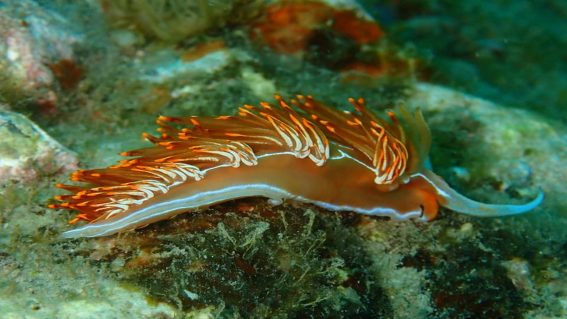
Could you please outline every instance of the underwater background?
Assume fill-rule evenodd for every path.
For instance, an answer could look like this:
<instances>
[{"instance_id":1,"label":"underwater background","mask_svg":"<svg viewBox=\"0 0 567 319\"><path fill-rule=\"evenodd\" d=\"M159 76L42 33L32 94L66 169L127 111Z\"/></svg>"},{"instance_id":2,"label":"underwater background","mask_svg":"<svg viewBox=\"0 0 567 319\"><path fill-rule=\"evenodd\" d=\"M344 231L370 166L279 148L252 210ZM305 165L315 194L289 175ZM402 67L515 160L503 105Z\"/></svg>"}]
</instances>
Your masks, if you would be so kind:
<instances>
[{"instance_id":1,"label":"underwater background","mask_svg":"<svg viewBox=\"0 0 567 319\"><path fill-rule=\"evenodd\" d=\"M0 318L567 318L567 113L567 2L559 1L327 0L323 1L183 0L0 0ZM183 215L119 235L88 239L61 240L60 233L75 226L67 224L75 214L47 207L60 192L56 183L68 183L70 173L78 169L112 166L120 159L119 152L148 146L141 132L155 133L157 115L177 116L234 114L240 105L274 101L275 92L287 98L307 93L330 105L346 109L348 97L363 97L376 113L400 105L422 110L433 135L431 159L434 170L462 194L487 203L522 203L545 191L545 202L530 213L512 217L485 219L457 214L445 209L431 222L396 221L346 212L332 212L310 205L289 202L275 206L263 198L241 199Z\"/></svg>"}]
</instances>

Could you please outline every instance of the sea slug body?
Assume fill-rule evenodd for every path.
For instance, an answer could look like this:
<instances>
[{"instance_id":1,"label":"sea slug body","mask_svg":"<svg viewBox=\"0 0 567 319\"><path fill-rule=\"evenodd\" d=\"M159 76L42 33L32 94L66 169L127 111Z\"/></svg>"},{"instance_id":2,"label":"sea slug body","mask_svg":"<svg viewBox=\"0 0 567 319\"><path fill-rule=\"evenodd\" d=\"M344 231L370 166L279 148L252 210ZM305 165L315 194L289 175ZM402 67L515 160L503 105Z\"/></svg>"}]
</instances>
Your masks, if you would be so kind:
<instances>
[{"instance_id":1,"label":"sea slug body","mask_svg":"<svg viewBox=\"0 0 567 319\"><path fill-rule=\"evenodd\" d=\"M66 238L106 236L133 229L192 210L239 198L260 196L280 201L286 199L309 203L334 211L354 211L362 214L386 216L401 220L413 218L430 221L436 216L440 205L463 214L484 217L493 217L519 214L532 210L544 200L542 192L531 202L521 205L498 205L481 203L467 198L455 191L428 168L428 156L431 140L429 130L420 112L411 113L401 106L396 113L389 111L386 118L376 116L367 109L363 99L349 99L357 112L340 111L327 106L309 96L300 95L289 104L277 95L277 106L262 102L259 107L244 105L236 116L202 117L174 117L160 116L157 121L161 135L157 137L145 133L146 139L153 143L152 147L121 153L130 158L108 168L77 171L72 176L73 181L88 183L87 187L57 184L72 194L55 197L58 202L49 207L75 210L80 213L70 223L82 220L91 221L85 225L65 232L61 235Z\"/></svg>"}]
</instances>

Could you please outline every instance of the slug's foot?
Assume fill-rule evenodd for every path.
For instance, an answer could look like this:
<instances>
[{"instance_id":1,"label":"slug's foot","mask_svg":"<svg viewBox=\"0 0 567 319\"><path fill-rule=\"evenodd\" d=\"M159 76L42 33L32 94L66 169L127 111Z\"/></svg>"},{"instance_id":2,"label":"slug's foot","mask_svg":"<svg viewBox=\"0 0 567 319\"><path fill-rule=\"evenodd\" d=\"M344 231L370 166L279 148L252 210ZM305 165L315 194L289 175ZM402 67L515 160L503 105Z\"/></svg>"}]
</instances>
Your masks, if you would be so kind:
<instances>
[{"instance_id":1,"label":"slug's foot","mask_svg":"<svg viewBox=\"0 0 567 319\"><path fill-rule=\"evenodd\" d=\"M283 204L283 199L279 198L270 198L269 197L268 202L271 206L279 206Z\"/></svg>"}]
</instances>

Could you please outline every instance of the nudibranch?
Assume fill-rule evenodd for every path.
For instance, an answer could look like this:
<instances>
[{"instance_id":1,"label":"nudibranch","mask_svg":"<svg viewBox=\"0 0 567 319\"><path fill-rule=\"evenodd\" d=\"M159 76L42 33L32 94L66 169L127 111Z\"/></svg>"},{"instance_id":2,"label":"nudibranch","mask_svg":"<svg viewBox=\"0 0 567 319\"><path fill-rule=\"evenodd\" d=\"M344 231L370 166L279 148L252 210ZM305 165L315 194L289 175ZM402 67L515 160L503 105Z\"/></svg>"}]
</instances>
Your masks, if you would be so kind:
<instances>
[{"instance_id":1,"label":"nudibranch","mask_svg":"<svg viewBox=\"0 0 567 319\"><path fill-rule=\"evenodd\" d=\"M518 205L501 205L481 203L467 198L453 190L444 180L429 169L428 158L431 140L428 127L420 111L410 112L403 107L380 118L368 110L363 99L350 99L354 112L336 110L308 96L299 96L288 103L279 96L275 96L277 104L261 102L259 107L244 104L236 116L200 117L176 117L160 116L157 120L159 136L143 135L153 146L120 154L129 158L107 168L78 171L72 174L72 180L89 184L87 186L57 185L73 194L56 196L57 203L49 207L79 211L71 223L83 220L91 222L63 233L64 238L104 236L138 228L183 213L234 199L258 196L278 201L291 200L313 204L332 211L351 211L363 214L385 216L400 220L413 218L426 221L435 218L440 205L456 212L474 216L491 217L520 214L531 210L542 202L542 193L529 203Z\"/></svg>"}]
</instances>

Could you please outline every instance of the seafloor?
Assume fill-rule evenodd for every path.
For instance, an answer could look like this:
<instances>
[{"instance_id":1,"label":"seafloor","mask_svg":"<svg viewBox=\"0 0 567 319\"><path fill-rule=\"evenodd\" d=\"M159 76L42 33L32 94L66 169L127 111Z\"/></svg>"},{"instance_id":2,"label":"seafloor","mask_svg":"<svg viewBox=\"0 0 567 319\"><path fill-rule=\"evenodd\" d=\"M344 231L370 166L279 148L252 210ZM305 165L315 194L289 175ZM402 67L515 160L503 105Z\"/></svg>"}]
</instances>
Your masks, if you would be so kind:
<instances>
[{"instance_id":1,"label":"seafloor","mask_svg":"<svg viewBox=\"0 0 567 319\"><path fill-rule=\"evenodd\" d=\"M567 4L563 1L324 1L167 1L112 1L0 0L0 290L0 318L509 318L567 318L567 141ZM46 208L61 191L53 185L66 182L74 169L110 166L120 158L118 153L148 145L141 138L141 132L154 132L157 115L232 115L239 105L273 100L274 92L288 98L307 93L328 104L345 108L347 97L364 97L375 112L402 104L422 110L433 134L431 160L435 171L466 196L490 203L523 203L543 189L547 198L532 212L517 217L482 219L442 210L439 219L426 223L331 212L309 205L287 202L275 206L263 198L242 199L190 213L131 232L103 238L63 240L58 235L69 228L73 213Z\"/></svg>"}]
</instances>

